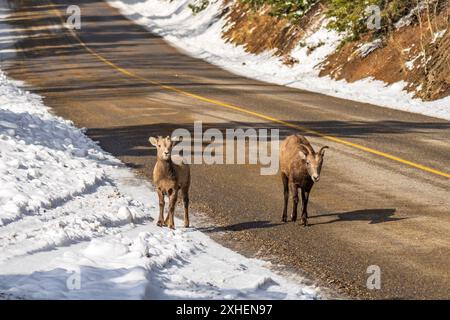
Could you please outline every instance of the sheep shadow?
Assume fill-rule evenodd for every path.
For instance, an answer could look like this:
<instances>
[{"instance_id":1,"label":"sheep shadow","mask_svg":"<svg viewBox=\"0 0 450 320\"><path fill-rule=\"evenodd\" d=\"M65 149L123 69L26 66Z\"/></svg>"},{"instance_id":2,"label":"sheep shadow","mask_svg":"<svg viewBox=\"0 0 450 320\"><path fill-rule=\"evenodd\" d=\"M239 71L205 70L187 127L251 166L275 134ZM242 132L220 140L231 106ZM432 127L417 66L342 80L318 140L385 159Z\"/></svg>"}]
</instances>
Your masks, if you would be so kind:
<instances>
[{"instance_id":1,"label":"sheep shadow","mask_svg":"<svg viewBox=\"0 0 450 320\"><path fill-rule=\"evenodd\" d=\"M206 233L212 233L232 231L233 232L254 229L260 229L276 227L282 225L282 223L273 223L270 221L264 220L262 221L250 221L233 224L226 226L212 227L205 227L197 228L197 230Z\"/></svg>"},{"instance_id":2,"label":"sheep shadow","mask_svg":"<svg viewBox=\"0 0 450 320\"><path fill-rule=\"evenodd\" d=\"M368 209L358 210L340 213L321 214L310 217L311 218L332 217L336 217L335 219L327 221L321 222L313 223L310 225L320 225L340 222L351 221L368 221L369 224L376 224L401 220L405 219L407 218L398 218L392 217L395 213L397 209L391 208L385 209Z\"/></svg>"},{"instance_id":3,"label":"sheep shadow","mask_svg":"<svg viewBox=\"0 0 450 320\"><path fill-rule=\"evenodd\" d=\"M375 224L396 221L405 219L407 218L398 218L392 217L395 213L397 209L391 208L386 209L368 209L358 210L340 213L318 214L320 215L310 216L309 222L309 226L322 225L346 221L368 221L369 224ZM286 223L276 223L266 220L259 221L248 221L224 226L212 227L214 226L196 228L196 230L206 233L232 232L255 229L273 228L279 226L286 225ZM336 217L335 219L323 222L311 223L311 219L322 217Z\"/></svg>"}]
</instances>

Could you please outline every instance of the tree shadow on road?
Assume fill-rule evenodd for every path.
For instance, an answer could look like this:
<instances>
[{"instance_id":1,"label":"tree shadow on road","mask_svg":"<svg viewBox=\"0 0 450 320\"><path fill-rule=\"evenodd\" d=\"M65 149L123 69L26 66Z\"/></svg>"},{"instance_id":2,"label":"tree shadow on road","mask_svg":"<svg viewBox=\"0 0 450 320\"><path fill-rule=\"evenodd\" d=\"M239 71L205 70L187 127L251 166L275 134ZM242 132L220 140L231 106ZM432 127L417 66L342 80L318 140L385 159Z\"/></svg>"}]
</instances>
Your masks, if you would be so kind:
<instances>
[{"instance_id":1,"label":"tree shadow on road","mask_svg":"<svg viewBox=\"0 0 450 320\"><path fill-rule=\"evenodd\" d=\"M376 224L380 223L396 221L405 219L407 218L396 218L392 217L395 213L396 209L389 208L387 209L368 209L358 210L340 213L323 214L311 217L312 218L332 217L336 217L335 219L323 222L311 223L311 225L316 225L327 224L345 221L367 221L371 224Z\"/></svg>"}]
</instances>

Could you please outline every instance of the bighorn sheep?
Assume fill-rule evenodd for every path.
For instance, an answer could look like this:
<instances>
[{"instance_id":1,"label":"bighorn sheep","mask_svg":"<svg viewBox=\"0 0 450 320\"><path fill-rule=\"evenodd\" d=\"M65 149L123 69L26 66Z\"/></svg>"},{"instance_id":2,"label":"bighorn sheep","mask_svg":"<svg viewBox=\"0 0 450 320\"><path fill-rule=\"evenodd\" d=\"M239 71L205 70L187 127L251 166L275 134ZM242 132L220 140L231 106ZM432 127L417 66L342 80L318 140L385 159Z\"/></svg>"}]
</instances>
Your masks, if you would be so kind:
<instances>
[{"instance_id":1,"label":"bighorn sheep","mask_svg":"<svg viewBox=\"0 0 450 320\"><path fill-rule=\"evenodd\" d=\"M172 139L168 136L164 138L159 135L157 138L153 137L148 138L150 143L157 148L157 160L153 172L153 181L157 189L159 201L160 212L157 224L159 226L167 226L170 228L175 229L174 220L174 211L178 196L178 191L181 189L184 205L184 226L189 228L189 216L188 212L189 202L190 172L190 167L181 160L179 164L173 162L171 155L172 149L177 139ZM166 194L169 198L169 202L168 215L164 221L164 197Z\"/></svg>"},{"instance_id":2,"label":"bighorn sheep","mask_svg":"<svg viewBox=\"0 0 450 320\"><path fill-rule=\"evenodd\" d=\"M298 189L301 188L302 206L302 213L301 222L306 227L308 217L307 208L310 192L315 182L319 181L325 149L329 146L324 146L316 153L306 138L300 135L291 135L286 138L281 145L280 152L280 166L281 174L284 190L284 205L282 217L283 222L287 222L287 211L289 191L292 193L293 205L293 209L291 217L292 221L296 221L297 217L297 208L299 200Z\"/></svg>"}]
</instances>

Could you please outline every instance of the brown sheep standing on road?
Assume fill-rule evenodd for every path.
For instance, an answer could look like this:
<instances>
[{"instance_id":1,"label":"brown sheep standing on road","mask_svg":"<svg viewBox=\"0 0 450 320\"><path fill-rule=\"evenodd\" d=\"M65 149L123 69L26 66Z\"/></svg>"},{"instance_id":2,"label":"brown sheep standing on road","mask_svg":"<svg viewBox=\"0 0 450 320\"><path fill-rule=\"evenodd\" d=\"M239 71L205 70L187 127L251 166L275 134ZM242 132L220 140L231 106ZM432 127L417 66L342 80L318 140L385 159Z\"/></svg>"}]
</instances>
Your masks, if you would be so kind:
<instances>
[{"instance_id":1,"label":"brown sheep standing on road","mask_svg":"<svg viewBox=\"0 0 450 320\"><path fill-rule=\"evenodd\" d=\"M157 189L159 200L160 213L157 223L158 226L167 226L170 228L175 229L174 218L174 211L178 196L178 191L181 190L184 206L184 226L189 228L189 216L188 212L189 202L190 172L189 166L182 161L175 163L172 160L171 153L176 139L172 140L169 136L165 137L158 136L157 138L153 137L148 138L150 143L157 148L157 160L153 172L153 181ZM166 194L169 198L169 202L168 215L164 221L164 197Z\"/></svg>"},{"instance_id":2,"label":"brown sheep standing on road","mask_svg":"<svg viewBox=\"0 0 450 320\"><path fill-rule=\"evenodd\" d=\"M329 146L324 146L316 153L306 138L300 135L290 135L282 143L280 149L280 166L281 174L284 190L284 205L282 217L283 222L287 222L287 211L289 191L293 194L293 209L291 217L292 221L296 221L297 217L297 208L299 200L298 189L301 188L302 206L302 213L301 222L306 227L308 217L307 208L310 192L315 182L319 181L325 149Z\"/></svg>"}]
</instances>

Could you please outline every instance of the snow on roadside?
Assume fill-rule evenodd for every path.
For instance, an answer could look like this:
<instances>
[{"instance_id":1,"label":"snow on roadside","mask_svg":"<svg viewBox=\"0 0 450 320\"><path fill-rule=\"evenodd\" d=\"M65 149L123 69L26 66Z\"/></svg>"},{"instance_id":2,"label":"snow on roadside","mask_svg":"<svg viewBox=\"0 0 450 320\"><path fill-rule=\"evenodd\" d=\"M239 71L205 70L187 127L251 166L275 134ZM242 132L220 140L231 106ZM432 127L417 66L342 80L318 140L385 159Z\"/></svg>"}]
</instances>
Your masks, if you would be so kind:
<instances>
[{"instance_id":1,"label":"snow on roadside","mask_svg":"<svg viewBox=\"0 0 450 320\"><path fill-rule=\"evenodd\" d=\"M115 158L103 151L79 129L70 122L52 114L39 96L20 89L0 71L0 297L52 299L221 299L315 299L321 297L320 290L313 286L303 285L301 279L286 278L271 271L266 262L246 258L219 245L198 230L181 228L174 231L156 226L153 220L157 213L157 197L149 184L137 178Z\"/></svg>"},{"instance_id":2,"label":"snow on roadside","mask_svg":"<svg viewBox=\"0 0 450 320\"><path fill-rule=\"evenodd\" d=\"M320 30L306 38L303 43L295 48L291 55L300 62L292 67L286 66L269 52L257 55L247 53L242 47L225 42L221 37L226 21L224 16L220 16L223 2L220 0L214 1L204 10L194 15L188 6L193 0L107 0L111 5L118 8L125 16L146 27L149 31L162 36L173 45L195 57L200 58L240 75L264 81L321 93L341 98L364 102L386 107L450 120L450 97L430 102L426 102L413 98L413 93L405 92L406 82L398 82L391 85L369 78L350 83L344 80L336 81L328 77L318 77L319 71L316 66L334 51L340 40L340 35L325 28L326 21L324 21ZM308 55L308 47L317 47L312 53Z\"/></svg>"}]
</instances>

